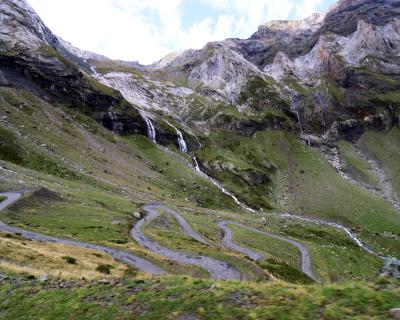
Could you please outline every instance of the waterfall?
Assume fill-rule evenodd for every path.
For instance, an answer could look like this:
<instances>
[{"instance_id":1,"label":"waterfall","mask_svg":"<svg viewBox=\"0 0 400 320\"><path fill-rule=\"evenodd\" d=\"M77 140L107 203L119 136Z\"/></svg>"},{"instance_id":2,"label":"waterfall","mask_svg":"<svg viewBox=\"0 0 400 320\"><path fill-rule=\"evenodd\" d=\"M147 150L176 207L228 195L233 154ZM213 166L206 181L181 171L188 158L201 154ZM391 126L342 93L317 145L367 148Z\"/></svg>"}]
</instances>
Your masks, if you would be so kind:
<instances>
[{"instance_id":1,"label":"waterfall","mask_svg":"<svg viewBox=\"0 0 400 320\"><path fill-rule=\"evenodd\" d=\"M114 134L115 133L123 132L123 124L119 121L114 112L111 111L107 113L111 123L111 130ZM104 116L102 112L101 118L102 117ZM103 120L101 120L102 125L103 124Z\"/></svg>"},{"instance_id":2,"label":"waterfall","mask_svg":"<svg viewBox=\"0 0 400 320\"><path fill-rule=\"evenodd\" d=\"M299 124L301 133L303 133L303 130L300 115L298 111L298 105L295 97L293 96L291 96L291 108L292 112L296 115L298 123Z\"/></svg>"},{"instance_id":3,"label":"waterfall","mask_svg":"<svg viewBox=\"0 0 400 320\"><path fill-rule=\"evenodd\" d=\"M188 149L187 150L187 145L184 139L183 135L175 126L168 122L169 121L164 120L166 123L176 130L177 136L178 136L178 140L179 150L184 153L187 153Z\"/></svg>"},{"instance_id":4,"label":"waterfall","mask_svg":"<svg viewBox=\"0 0 400 320\"><path fill-rule=\"evenodd\" d=\"M188 152L187 151L187 146L182 134L179 130L177 130L178 138L178 142L180 151L184 153Z\"/></svg>"},{"instance_id":5,"label":"waterfall","mask_svg":"<svg viewBox=\"0 0 400 320\"><path fill-rule=\"evenodd\" d=\"M196 157L193 158L193 159L195 163L195 168L196 172L201 173L201 170L197 161Z\"/></svg>"},{"instance_id":6,"label":"waterfall","mask_svg":"<svg viewBox=\"0 0 400 320\"><path fill-rule=\"evenodd\" d=\"M156 143L156 131L154 126L151 120L143 113L141 113L141 115L145 121L146 122L148 137L151 140L155 143Z\"/></svg>"},{"instance_id":7,"label":"waterfall","mask_svg":"<svg viewBox=\"0 0 400 320\"><path fill-rule=\"evenodd\" d=\"M332 98L328 90L329 89L325 89L325 93L320 91L315 92L314 97L318 105L319 104L321 108L321 117L323 127L324 125L325 136L327 132L327 130L326 115L328 111L328 106L333 104Z\"/></svg>"},{"instance_id":8,"label":"waterfall","mask_svg":"<svg viewBox=\"0 0 400 320\"><path fill-rule=\"evenodd\" d=\"M300 132L303 133L303 129L300 115L298 111L298 96L299 94L294 90L289 87L290 86L284 85L284 87L287 91L289 94L291 102L290 108L292 112L296 115L297 121L300 128Z\"/></svg>"}]
</instances>

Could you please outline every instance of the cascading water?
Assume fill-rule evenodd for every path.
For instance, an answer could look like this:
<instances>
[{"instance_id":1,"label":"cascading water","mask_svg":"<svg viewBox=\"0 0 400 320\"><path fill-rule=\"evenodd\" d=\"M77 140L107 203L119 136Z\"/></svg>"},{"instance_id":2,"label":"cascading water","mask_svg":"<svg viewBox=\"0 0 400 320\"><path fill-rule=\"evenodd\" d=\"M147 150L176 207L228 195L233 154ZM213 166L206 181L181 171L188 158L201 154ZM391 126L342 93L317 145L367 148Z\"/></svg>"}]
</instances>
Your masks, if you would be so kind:
<instances>
[{"instance_id":1,"label":"cascading water","mask_svg":"<svg viewBox=\"0 0 400 320\"><path fill-rule=\"evenodd\" d=\"M177 131L178 137L178 141L179 147L181 152L186 153L187 151L187 146L182 134L178 129Z\"/></svg>"},{"instance_id":2,"label":"cascading water","mask_svg":"<svg viewBox=\"0 0 400 320\"><path fill-rule=\"evenodd\" d=\"M185 141L182 133L173 125L167 121L165 120L166 123L176 130L176 131L178 138L178 143L180 151L184 153L187 153L188 149L187 150L187 145Z\"/></svg>"},{"instance_id":3,"label":"cascading water","mask_svg":"<svg viewBox=\"0 0 400 320\"><path fill-rule=\"evenodd\" d=\"M300 115L298 111L298 107L297 98L293 96L291 98L291 108L292 112L296 115L297 119L300 129L301 133L303 133L303 128L302 126L301 119Z\"/></svg>"},{"instance_id":4,"label":"cascading water","mask_svg":"<svg viewBox=\"0 0 400 320\"><path fill-rule=\"evenodd\" d=\"M318 91L314 93L314 97L316 101L320 106L322 112L321 115L322 123L324 127L324 135L326 135L327 131L326 115L328 111L328 106L333 104L332 103L332 98L327 88L325 92Z\"/></svg>"},{"instance_id":5,"label":"cascading water","mask_svg":"<svg viewBox=\"0 0 400 320\"><path fill-rule=\"evenodd\" d=\"M100 122L103 127L104 125L103 119L104 117L104 112L101 112L100 118Z\"/></svg>"},{"instance_id":6,"label":"cascading water","mask_svg":"<svg viewBox=\"0 0 400 320\"><path fill-rule=\"evenodd\" d=\"M237 205L246 210L253 213L257 212L253 209L240 202L238 198L230 192L226 190L224 186L214 179L210 177L206 174L202 172L196 158L194 156L195 167L191 164L184 158L180 156L166 148L162 146L157 144L161 149L177 156L190 166L191 168L195 170L197 174L208 180L212 183L218 188L225 194L231 197ZM145 119L148 129L148 133L149 137L153 142L157 143L156 140L155 130L153 125L150 119L142 112L141 116ZM187 146L182 134L176 127L166 121L164 121L176 130L178 137L179 148L183 152L187 153Z\"/></svg>"},{"instance_id":7,"label":"cascading water","mask_svg":"<svg viewBox=\"0 0 400 320\"><path fill-rule=\"evenodd\" d=\"M108 117L111 123L111 128L112 132L116 133L124 131L123 130L123 125L119 120L118 122L118 117L116 116L114 112L111 111L107 113L108 115ZM103 112L101 116L102 118L101 122L103 125L103 119L104 115Z\"/></svg>"},{"instance_id":8,"label":"cascading water","mask_svg":"<svg viewBox=\"0 0 400 320\"><path fill-rule=\"evenodd\" d=\"M201 170L197 161L196 157L193 157L193 159L195 163L195 168L196 172L201 173Z\"/></svg>"},{"instance_id":9,"label":"cascading water","mask_svg":"<svg viewBox=\"0 0 400 320\"><path fill-rule=\"evenodd\" d=\"M221 192L227 195L233 199L235 203L241 207L243 209L252 213L253 213L257 212L243 203L233 194L226 189L223 185L214 179L212 178L202 171L196 158L197 157L193 157L193 160L195 164L195 166L192 164L186 159L179 155L164 147L159 145L160 148L165 151L178 157L184 162L189 165L189 167L193 169L200 176L206 179L216 186Z\"/></svg>"},{"instance_id":10,"label":"cascading water","mask_svg":"<svg viewBox=\"0 0 400 320\"><path fill-rule=\"evenodd\" d=\"M285 85L284 87L287 91L290 97L291 103L290 108L292 112L296 115L297 121L300 128L301 133L303 133L303 128L300 115L298 111L298 93L289 87Z\"/></svg>"},{"instance_id":11,"label":"cascading water","mask_svg":"<svg viewBox=\"0 0 400 320\"><path fill-rule=\"evenodd\" d=\"M145 121L146 122L148 137L151 140L155 143L156 143L156 131L154 126L151 120L143 113L141 113L141 115Z\"/></svg>"}]
</instances>

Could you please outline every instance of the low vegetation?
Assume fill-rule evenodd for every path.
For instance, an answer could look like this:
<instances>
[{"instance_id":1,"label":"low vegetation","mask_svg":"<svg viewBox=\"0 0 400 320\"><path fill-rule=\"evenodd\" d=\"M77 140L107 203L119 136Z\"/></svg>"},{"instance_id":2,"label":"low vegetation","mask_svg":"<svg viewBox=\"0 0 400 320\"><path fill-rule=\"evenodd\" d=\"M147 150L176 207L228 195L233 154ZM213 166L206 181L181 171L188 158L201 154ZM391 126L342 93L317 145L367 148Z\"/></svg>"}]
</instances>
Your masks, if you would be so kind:
<instances>
[{"instance_id":1,"label":"low vegetation","mask_svg":"<svg viewBox=\"0 0 400 320\"><path fill-rule=\"evenodd\" d=\"M370 186L374 187L378 187L377 181L375 176L371 172L372 168L368 161L360 157L357 153L352 147L351 144L345 141L338 142L340 156L344 161L346 166L346 170L350 176L354 177L356 180L364 183Z\"/></svg>"},{"instance_id":2,"label":"low vegetation","mask_svg":"<svg viewBox=\"0 0 400 320\"><path fill-rule=\"evenodd\" d=\"M224 132L208 136L208 142L198 155L202 163L220 163L218 167L212 165L207 169L208 173L224 183L231 191L240 196L241 200L260 208L291 212L335 221L359 231L360 236L369 244L379 250L386 248L382 253L386 255L399 255L400 237L389 239L383 235L384 231L398 235L400 226L397 212L383 199L372 194L366 190L352 184L340 176L322 155L300 142L296 136L292 133L274 130L266 130L248 138ZM264 183L254 186L245 181L241 176L241 171L251 169L260 171L269 177ZM393 177L397 176L394 170L398 167L393 158L382 150L381 154L387 154L387 162L393 173Z\"/></svg>"},{"instance_id":3,"label":"low vegetation","mask_svg":"<svg viewBox=\"0 0 400 320\"><path fill-rule=\"evenodd\" d=\"M400 131L398 128L394 128L387 133L380 133L371 131L364 134L361 138L359 142L360 147L377 161L379 165L383 168L388 176L396 194L400 199L400 164L398 160L400 155Z\"/></svg>"},{"instance_id":4,"label":"low vegetation","mask_svg":"<svg viewBox=\"0 0 400 320\"><path fill-rule=\"evenodd\" d=\"M315 282L300 271L292 266L284 262L280 262L274 259L268 259L260 262L259 263L260 266L279 279L282 279L288 282L293 283L311 284Z\"/></svg>"},{"instance_id":5,"label":"low vegetation","mask_svg":"<svg viewBox=\"0 0 400 320\"><path fill-rule=\"evenodd\" d=\"M129 268L124 265L117 262L109 256L100 254L92 250L74 247L58 244L45 243L27 240L17 235L0 233L0 274L32 276L38 278L43 275L67 280L84 278L87 279L98 279L105 276L96 271L97 265L113 265L112 275L115 277L122 277L129 272Z\"/></svg>"},{"instance_id":6,"label":"low vegetation","mask_svg":"<svg viewBox=\"0 0 400 320\"><path fill-rule=\"evenodd\" d=\"M391 319L390 309L398 307L400 292L396 284L382 279L375 283L345 283L326 286L285 284L281 282L269 283L234 282L215 282L184 277L168 276L159 278L142 278L94 283L80 281L59 285L59 281L50 281L43 283L35 281L11 280L2 281L0 287L0 298L2 302L0 309L0 319L20 319L24 318L37 319L65 319L66 315L72 319L175 319L266 319L328 319L332 320L351 319Z\"/></svg>"},{"instance_id":7,"label":"low vegetation","mask_svg":"<svg viewBox=\"0 0 400 320\"><path fill-rule=\"evenodd\" d=\"M64 257L60 257L64 260L69 264L77 264L77 262L76 258L69 256L62 256Z\"/></svg>"},{"instance_id":8,"label":"low vegetation","mask_svg":"<svg viewBox=\"0 0 400 320\"><path fill-rule=\"evenodd\" d=\"M100 264L96 267L96 271L100 272L101 273L109 275L111 273L111 269L115 268L111 265L105 264Z\"/></svg>"}]
</instances>

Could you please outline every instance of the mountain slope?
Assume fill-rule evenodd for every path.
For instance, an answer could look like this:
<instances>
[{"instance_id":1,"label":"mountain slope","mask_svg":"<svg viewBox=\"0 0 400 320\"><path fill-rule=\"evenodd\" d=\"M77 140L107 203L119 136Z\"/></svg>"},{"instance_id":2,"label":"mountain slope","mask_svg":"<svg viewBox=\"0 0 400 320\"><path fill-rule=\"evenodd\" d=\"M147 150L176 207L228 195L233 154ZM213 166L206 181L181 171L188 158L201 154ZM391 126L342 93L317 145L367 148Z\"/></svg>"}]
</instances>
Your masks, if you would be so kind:
<instances>
[{"instance_id":1,"label":"mountain slope","mask_svg":"<svg viewBox=\"0 0 400 320\"><path fill-rule=\"evenodd\" d=\"M5 0L0 6L0 191L30 190L21 200L1 213L1 220L10 225L39 233L128 251L174 275L207 278L211 275L196 263L183 263L193 256L226 266L242 280L263 282L282 281L306 284L314 281L302 273L305 251L310 261L312 278L318 282L374 280L388 256L400 256L399 101L399 4L395 1L341 1L327 12L297 22L281 21L264 24L249 40L231 39L209 43L202 49L172 55L148 67L133 62L117 61L76 48L53 34L24 0ZM32 247L43 254L43 264L25 249L31 245L18 235L0 233L1 250L0 273L18 274L17 279L4 283L8 287L19 286L21 273L49 269L49 265L60 271L73 252L71 247L32 242ZM158 280L163 295L172 281L184 280L168 275L156 280L103 255L78 250L76 272L60 273L61 278L97 278L106 270L114 277L134 278L146 288L153 288ZM367 312L386 318L398 292L393 289L388 293L380 292L379 284L349 289L346 284L338 286L351 295L360 293L386 300ZM242 292L289 290L283 282L258 286L234 282L214 284L242 299ZM293 288L310 293L310 302L327 294L316 286ZM190 302L187 308L172 307L167 311L190 312L202 318L212 317L192 308L197 302ZM148 246L132 238L132 223L153 244ZM324 316L334 318L362 314L350 308L334 314L328 310ZM230 240L236 245L226 246L222 221L232 221ZM146 220L143 205L159 203L151 221ZM197 290L197 284L212 282L190 279L178 289ZM256 299L239 310L245 314L253 303L257 306L265 301ZM305 311L304 318L322 314L314 310ZM269 311L260 307L255 316L264 316ZM246 252L256 253L262 260L246 257ZM354 304L363 305L371 300L355 300ZM218 303L227 305L225 293ZM233 310L221 310L222 318ZM95 293L79 283L89 295ZM49 295L60 296L57 288ZM157 295L150 302L160 304Z\"/></svg>"}]
</instances>

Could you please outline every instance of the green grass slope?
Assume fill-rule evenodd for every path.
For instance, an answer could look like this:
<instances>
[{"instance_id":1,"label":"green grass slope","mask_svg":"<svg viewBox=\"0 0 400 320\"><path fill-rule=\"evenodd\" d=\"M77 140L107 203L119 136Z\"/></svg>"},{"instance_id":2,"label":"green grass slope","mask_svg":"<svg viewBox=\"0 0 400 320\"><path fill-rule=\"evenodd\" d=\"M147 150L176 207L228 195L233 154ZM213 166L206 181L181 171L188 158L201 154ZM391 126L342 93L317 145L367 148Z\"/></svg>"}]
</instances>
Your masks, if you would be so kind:
<instances>
[{"instance_id":1,"label":"green grass slope","mask_svg":"<svg viewBox=\"0 0 400 320\"><path fill-rule=\"evenodd\" d=\"M400 129L394 128L387 133L371 132L364 133L359 142L360 147L368 153L371 157L375 159L384 170L386 174L390 179L390 181L398 198L400 198L400 165L399 161L400 153Z\"/></svg>"},{"instance_id":2,"label":"green grass slope","mask_svg":"<svg viewBox=\"0 0 400 320\"><path fill-rule=\"evenodd\" d=\"M357 153L349 142L343 141L338 142L339 149L339 153L340 157L344 160L346 167L346 172L356 180L373 187L378 188L379 186L375 176L371 171L372 169L370 164Z\"/></svg>"},{"instance_id":3,"label":"green grass slope","mask_svg":"<svg viewBox=\"0 0 400 320\"><path fill-rule=\"evenodd\" d=\"M355 229L368 244L385 254L400 255L400 237L386 237L384 233L399 235L400 223L397 212L384 200L359 187L355 186L341 177L323 156L299 141L294 134L281 131L268 130L263 132L258 132L252 137L245 137L229 133L220 133L208 136L209 142L199 153L199 157L203 163L224 163L219 167L235 168L227 170L214 169L216 166L209 166L209 173L223 182L231 190L247 203L261 207L318 217L328 220L335 221ZM261 185L253 186L243 180L239 172L250 169L260 172L270 178ZM395 167L394 160L391 165Z\"/></svg>"},{"instance_id":4,"label":"green grass slope","mask_svg":"<svg viewBox=\"0 0 400 320\"><path fill-rule=\"evenodd\" d=\"M2 281L0 288L0 319L74 319L78 320L91 319L210 319L327 319L331 320L352 319L392 319L389 309L398 307L400 292L396 284L386 283L367 284L363 283L348 283L325 286L310 286L290 285L282 283L258 284L254 283L226 282L215 283L207 280L198 280L186 277L165 277L150 279L110 280L106 283L78 281L68 283L56 281L41 283L37 281Z\"/></svg>"}]
</instances>

